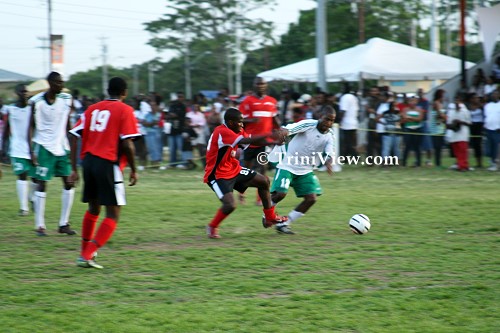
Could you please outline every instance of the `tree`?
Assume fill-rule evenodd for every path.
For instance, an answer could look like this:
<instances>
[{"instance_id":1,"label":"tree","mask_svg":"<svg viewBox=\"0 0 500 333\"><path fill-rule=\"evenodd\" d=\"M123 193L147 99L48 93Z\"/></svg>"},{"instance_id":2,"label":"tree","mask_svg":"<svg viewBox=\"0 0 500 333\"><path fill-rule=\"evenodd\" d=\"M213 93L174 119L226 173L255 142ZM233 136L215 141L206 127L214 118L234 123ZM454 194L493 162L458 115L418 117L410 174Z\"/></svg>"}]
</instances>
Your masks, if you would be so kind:
<instances>
[{"instance_id":1,"label":"tree","mask_svg":"<svg viewBox=\"0 0 500 333\"><path fill-rule=\"evenodd\" d=\"M244 52L256 40L271 40L272 23L259 19L249 19L243 15L264 5L274 4L274 0L249 0L244 2L236 0L215 0L207 1L185 0L173 0L167 6L167 12L162 18L145 24L147 31L151 32L153 36L148 43L158 50L171 49L177 50L186 59L184 66L190 63L193 56L208 50L211 52L211 58L216 64L217 69L213 73L211 86L225 87L231 81L224 74L233 66L234 58L235 32L238 28L241 32L241 47Z\"/></svg>"}]
</instances>

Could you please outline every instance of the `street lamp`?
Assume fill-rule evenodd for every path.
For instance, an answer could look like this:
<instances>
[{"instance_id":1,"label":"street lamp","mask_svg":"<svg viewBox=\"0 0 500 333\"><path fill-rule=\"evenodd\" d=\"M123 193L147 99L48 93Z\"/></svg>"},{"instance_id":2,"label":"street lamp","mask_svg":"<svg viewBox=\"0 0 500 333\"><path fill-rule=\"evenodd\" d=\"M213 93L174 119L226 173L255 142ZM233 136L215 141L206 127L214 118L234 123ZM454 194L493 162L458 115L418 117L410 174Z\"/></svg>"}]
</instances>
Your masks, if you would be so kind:
<instances>
[{"instance_id":1,"label":"street lamp","mask_svg":"<svg viewBox=\"0 0 500 333\"><path fill-rule=\"evenodd\" d=\"M191 61L190 56L189 48L186 48L186 51L184 55L184 60L185 82L185 94L187 99L191 99L192 97L192 90L191 73L191 69L192 69L194 64L195 64L202 58L207 55L213 54L212 53L212 52L207 50L201 53L195 58Z\"/></svg>"}]
</instances>

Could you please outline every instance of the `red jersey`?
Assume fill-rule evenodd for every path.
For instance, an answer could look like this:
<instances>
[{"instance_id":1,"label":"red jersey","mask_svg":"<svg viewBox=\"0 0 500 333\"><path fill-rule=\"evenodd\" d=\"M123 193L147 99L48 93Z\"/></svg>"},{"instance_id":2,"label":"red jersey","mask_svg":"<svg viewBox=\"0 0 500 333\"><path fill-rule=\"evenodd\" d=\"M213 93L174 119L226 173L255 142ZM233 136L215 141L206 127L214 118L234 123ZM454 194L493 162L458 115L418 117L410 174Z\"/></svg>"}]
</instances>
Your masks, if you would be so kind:
<instances>
[{"instance_id":1,"label":"red jersey","mask_svg":"<svg viewBox=\"0 0 500 333\"><path fill-rule=\"evenodd\" d=\"M231 179L238 175L242 168L239 162L235 157L238 147L238 143L248 135L243 131L236 133L223 124L216 127L213 132L208 142L207 148L204 180L205 184L214 179Z\"/></svg>"},{"instance_id":2,"label":"red jersey","mask_svg":"<svg viewBox=\"0 0 500 333\"><path fill-rule=\"evenodd\" d=\"M266 95L261 98L255 95L250 95L243 100L239 106L239 109L244 119L253 119L258 118L258 121L250 123L245 123L245 132L251 135L265 135L272 132L274 124L273 118L278 114L277 106L277 102L275 98ZM253 145L250 147L259 147Z\"/></svg>"},{"instance_id":3,"label":"red jersey","mask_svg":"<svg viewBox=\"0 0 500 333\"><path fill-rule=\"evenodd\" d=\"M119 152L119 147L120 141L128 138L141 136L137 128L137 124L133 108L118 100L105 100L92 105L83 113L80 119L70 131L71 134L82 138L81 157L83 159L87 153L97 156L110 161L115 162L120 159Z\"/></svg>"}]
</instances>

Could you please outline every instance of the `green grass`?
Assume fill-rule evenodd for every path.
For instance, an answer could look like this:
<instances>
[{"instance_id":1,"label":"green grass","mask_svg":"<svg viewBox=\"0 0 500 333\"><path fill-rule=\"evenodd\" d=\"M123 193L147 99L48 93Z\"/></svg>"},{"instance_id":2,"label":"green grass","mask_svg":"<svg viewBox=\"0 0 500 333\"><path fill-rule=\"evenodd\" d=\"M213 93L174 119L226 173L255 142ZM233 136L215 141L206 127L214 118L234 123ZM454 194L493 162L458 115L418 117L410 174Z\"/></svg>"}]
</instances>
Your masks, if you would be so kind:
<instances>
[{"instance_id":1,"label":"green grass","mask_svg":"<svg viewBox=\"0 0 500 333\"><path fill-rule=\"evenodd\" d=\"M201 181L201 171L149 171L142 173L137 186L127 188L128 202L113 238L99 253L98 262L106 267L103 271L75 267L80 238L56 234L59 213L61 184L58 178L49 183L46 217L50 237L36 237L33 231L33 217L16 217L18 207L15 189L15 176L4 166L4 176L0 183L0 218L2 225L0 236L0 304L1 332L294 332L497 332L500 326L499 301L500 190L498 173L475 171L466 174L429 168L389 169L348 167L331 178L323 173L318 174L325 193L309 213L293 226L298 235L286 236L261 228L261 209L249 204L240 207L221 225L221 240L207 240L204 228L219 205L214 193ZM364 213L372 219L372 230L364 236L353 235L346 223L354 213ZM86 206L76 198L71 216L74 227L79 230ZM279 212L284 215L299 202L292 194L279 206ZM254 189L248 192L248 202L253 202Z\"/></svg>"}]
</instances>

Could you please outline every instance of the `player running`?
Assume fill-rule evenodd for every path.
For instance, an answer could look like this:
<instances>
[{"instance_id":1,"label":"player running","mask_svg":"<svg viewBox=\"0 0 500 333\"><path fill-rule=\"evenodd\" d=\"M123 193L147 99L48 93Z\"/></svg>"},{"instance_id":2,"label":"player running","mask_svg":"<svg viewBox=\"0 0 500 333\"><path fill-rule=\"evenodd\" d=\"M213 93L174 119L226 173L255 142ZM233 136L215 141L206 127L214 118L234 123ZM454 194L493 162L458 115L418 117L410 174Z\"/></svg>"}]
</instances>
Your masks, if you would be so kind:
<instances>
[{"instance_id":1,"label":"player running","mask_svg":"<svg viewBox=\"0 0 500 333\"><path fill-rule=\"evenodd\" d=\"M209 140L207 148L204 181L215 193L223 204L207 227L208 238L220 238L218 228L221 222L236 209L233 194L233 188L243 194L248 187L256 187L263 206L264 218L263 222L266 227L279 223L284 223L287 219L276 214L271 202L269 188L269 180L263 175L245 167L241 167L239 161L235 156L239 145L245 148L250 144L259 145L274 144L279 137L279 133L249 137L243 130L243 118L241 112L235 108L228 108L224 116L225 124L216 127ZM268 139L275 140L269 144Z\"/></svg>"}]
</instances>

